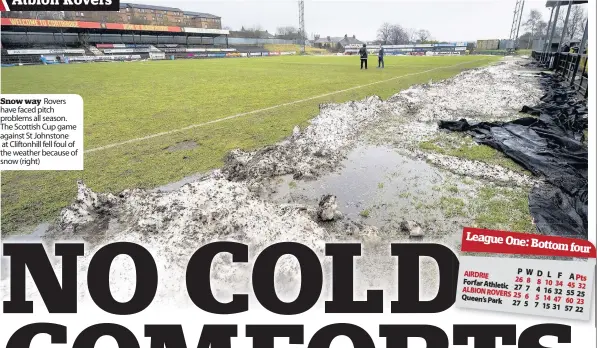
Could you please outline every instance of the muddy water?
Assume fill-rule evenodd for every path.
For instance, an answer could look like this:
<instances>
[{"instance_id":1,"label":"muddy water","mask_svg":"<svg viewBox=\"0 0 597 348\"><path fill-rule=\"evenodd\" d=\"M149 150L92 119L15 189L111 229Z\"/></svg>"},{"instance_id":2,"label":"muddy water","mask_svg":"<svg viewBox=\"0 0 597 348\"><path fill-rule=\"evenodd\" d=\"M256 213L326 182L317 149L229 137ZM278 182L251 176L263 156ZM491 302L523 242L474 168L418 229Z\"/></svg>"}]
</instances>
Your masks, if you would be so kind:
<instances>
[{"instance_id":1,"label":"muddy water","mask_svg":"<svg viewBox=\"0 0 597 348\"><path fill-rule=\"evenodd\" d=\"M185 185L199 180L205 176L204 174L196 174L184 178L176 182L169 183L151 190L151 192L171 192L175 191L179 189Z\"/></svg>"},{"instance_id":2,"label":"muddy water","mask_svg":"<svg viewBox=\"0 0 597 348\"><path fill-rule=\"evenodd\" d=\"M394 149L377 146L360 146L350 152L337 171L324 176L314 181L295 181L289 176L283 177L277 180L272 198L275 202L308 204L316 206L322 195L331 194L337 196L338 208L345 217L372 225L380 226L391 220L402 219L407 220L417 216L416 205L432 203L438 194L432 189L443 181L442 174L435 168L424 162L412 160L397 153Z\"/></svg>"},{"instance_id":3,"label":"muddy water","mask_svg":"<svg viewBox=\"0 0 597 348\"><path fill-rule=\"evenodd\" d=\"M323 195L330 194L337 196L338 208L347 219L354 220L380 228L379 235L381 239L364 244L364 254L369 255L356 261L355 271L359 280L355 285L355 292L360 295L365 295L366 289L381 288L390 289L388 296L394 296L396 287L395 281L381 275L394 273L396 260L389 255L386 241L396 242L415 241L409 239L408 233L400 231L400 222L407 220L415 221L422 225L425 235L424 241L441 243L457 251L462 227L468 224L465 217L446 218L440 204L441 198L456 197L468 202L475 189L472 185L464 184L452 174L432 166L423 161L411 159L398 153L395 149L381 146L368 145L358 147L350 151L338 170L312 181L296 181L290 176L280 178L272 184L275 192L270 196L273 201L281 203L295 203L316 206ZM421 296L426 299L434 298L437 290L437 264L425 258L421 265L423 284L421 288ZM329 225L330 229L341 233L343 222L339 221L335 228ZM448 185L457 188L458 193L445 191Z\"/></svg>"}]
</instances>

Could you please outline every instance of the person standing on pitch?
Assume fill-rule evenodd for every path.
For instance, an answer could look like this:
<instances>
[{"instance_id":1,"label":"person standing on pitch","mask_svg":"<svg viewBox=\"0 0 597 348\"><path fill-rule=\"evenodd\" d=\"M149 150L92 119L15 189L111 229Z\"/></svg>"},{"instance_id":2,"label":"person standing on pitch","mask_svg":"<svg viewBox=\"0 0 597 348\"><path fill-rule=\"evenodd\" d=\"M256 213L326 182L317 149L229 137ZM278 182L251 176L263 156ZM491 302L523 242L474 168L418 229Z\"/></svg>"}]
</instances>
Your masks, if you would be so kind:
<instances>
[{"instance_id":1,"label":"person standing on pitch","mask_svg":"<svg viewBox=\"0 0 597 348\"><path fill-rule=\"evenodd\" d=\"M380 46L380 49L378 55L378 68L382 68L382 70L385 66L384 63L384 59L385 51L383 47L384 46Z\"/></svg>"},{"instance_id":2,"label":"person standing on pitch","mask_svg":"<svg viewBox=\"0 0 597 348\"><path fill-rule=\"evenodd\" d=\"M364 45L360 48L359 53L361 61L361 69L363 69L363 65L367 70L367 63L368 55L366 47L366 44L362 44Z\"/></svg>"}]
</instances>

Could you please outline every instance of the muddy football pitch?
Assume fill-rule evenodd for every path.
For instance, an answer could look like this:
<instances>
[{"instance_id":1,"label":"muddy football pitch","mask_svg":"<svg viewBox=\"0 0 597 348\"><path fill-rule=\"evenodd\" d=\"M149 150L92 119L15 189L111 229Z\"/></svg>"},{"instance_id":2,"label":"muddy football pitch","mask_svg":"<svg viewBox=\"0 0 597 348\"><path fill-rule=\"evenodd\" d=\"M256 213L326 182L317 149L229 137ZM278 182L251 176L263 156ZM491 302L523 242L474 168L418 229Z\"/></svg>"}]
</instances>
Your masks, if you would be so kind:
<instances>
[{"instance_id":1,"label":"muddy football pitch","mask_svg":"<svg viewBox=\"0 0 597 348\"><path fill-rule=\"evenodd\" d=\"M296 125L304 126L317 115L320 103L358 100L373 95L386 98L412 85L449 78L465 70L497 62L499 58L482 56L435 57L386 57L385 69L377 69L376 57L370 57L368 70L359 70L359 58L324 56L249 58L57 65L2 68L2 93L54 94L80 94L84 100L85 169L79 172L2 172L2 235L29 233L40 223L56 219L61 209L69 205L76 197L78 180L83 180L93 191L114 193L133 188L152 188L179 180L190 175L220 167L226 154L235 148L252 149L275 143L289 136Z\"/></svg>"}]
</instances>

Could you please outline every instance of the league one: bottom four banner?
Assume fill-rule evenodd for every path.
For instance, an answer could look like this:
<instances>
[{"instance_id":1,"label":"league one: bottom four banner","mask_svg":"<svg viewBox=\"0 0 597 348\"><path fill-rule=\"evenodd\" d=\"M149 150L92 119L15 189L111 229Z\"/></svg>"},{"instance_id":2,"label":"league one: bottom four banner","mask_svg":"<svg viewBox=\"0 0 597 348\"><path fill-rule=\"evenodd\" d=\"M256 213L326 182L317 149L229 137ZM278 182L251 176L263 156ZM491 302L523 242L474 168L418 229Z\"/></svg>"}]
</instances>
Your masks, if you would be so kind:
<instances>
[{"instance_id":1,"label":"league one: bottom four banner","mask_svg":"<svg viewBox=\"0 0 597 348\"><path fill-rule=\"evenodd\" d=\"M590 242L576 239L504 232L465 228L462 241L462 255L460 261L456 305L461 308L478 309L570 319L590 321L595 268L595 248ZM467 253L482 253L478 256L468 256ZM490 257L483 254L497 254ZM516 256L506 258L502 255Z\"/></svg>"},{"instance_id":2,"label":"league one: bottom four banner","mask_svg":"<svg viewBox=\"0 0 597 348\"><path fill-rule=\"evenodd\" d=\"M326 244L325 254L332 262L332 298L326 302L323 311L327 315L344 314L345 322L328 325L319 329L308 342L308 347L317 348L328 347L340 336L348 337L355 347L374 347L372 333L350 322L361 315L391 312L400 324L380 323L377 335L385 340L387 347L409 347L409 338L422 338L429 347L450 347L449 333L435 326L427 324L405 324L401 314L440 313L454 306L460 311L479 310L587 321L591 316L596 251L594 245L584 240L465 228L463 234L460 261L453 251L443 245L423 243L391 244L387 250L397 261L398 291L388 310L384 308L383 290L369 290L364 301L354 299L354 262L361 254L361 244ZM27 270L34 281L49 314L78 314L78 258L84 254L84 243L55 243L53 255L40 244L4 244L4 255L10 259L10 299L4 302L3 311L4 318L43 311L27 299ZM318 255L308 247L299 243L286 242L270 245L257 255L253 264L252 279L253 295L263 309L282 318L302 315L315 307L324 287L324 275ZM151 253L139 244L121 242L105 245L93 255L86 274L88 291L96 306L104 312L121 317L139 314L148 309L155 297L159 281L157 267ZM223 253L232 255L232 263L248 263L250 245L234 242L216 242L200 246L188 262L185 286L191 301L198 311L225 317L255 310L247 294L235 294L230 302L220 302L213 294L211 286L211 266L215 257ZM474 348L495 348L498 336L503 344L529 348L546 347L539 342L546 336L556 336L559 343L572 343L571 326L547 323L532 326L518 333L515 325L454 325L452 344L468 346L469 338L474 339ZM77 335L72 348L91 348L103 337L110 337L118 343L118 347L142 347L130 327L107 323L99 323L85 329ZM288 338L291 344L305 344L305 325L274 325L270 323L245 326L245 336L252 339L253 347L274 347L274 337ZM36 337L48 335L54 347L66 342L68 328L58 322L39 322L26 325L12 333L6 348L27 348ZM274 279L276 265L280 257L294 256L300 264L301 288L295 300L285 303L277 296ZM115 258L128 255L135 264L136 280L134 296L125 302L115 300L110 289L110 267ZM181 325L150 323L144 325L145 339L151 341L151 348L166 347L171 348L188 347ZM219 325L201 322L202 328L198 348L230 348L234 338L239 336L239 325ZM439 268L439 289L436 297L429 301L419 300L419 263L422 256L432 258ZM54 274L50 260L54 255L62 261L62 274Z\"/></svg>"}]
</instances>

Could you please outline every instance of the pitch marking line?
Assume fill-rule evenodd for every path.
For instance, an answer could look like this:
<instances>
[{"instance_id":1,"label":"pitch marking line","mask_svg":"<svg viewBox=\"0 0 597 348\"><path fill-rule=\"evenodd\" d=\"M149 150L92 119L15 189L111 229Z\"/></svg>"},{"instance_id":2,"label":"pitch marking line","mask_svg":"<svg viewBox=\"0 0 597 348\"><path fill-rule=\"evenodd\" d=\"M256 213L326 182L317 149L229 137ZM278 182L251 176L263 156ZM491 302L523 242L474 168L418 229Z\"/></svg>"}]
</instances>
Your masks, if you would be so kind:
<instances>
[{"instance_id":1,"label":"pitch marking line","mask_svg":"<svg viewBox=\"0 0 597 348\"><path fill-rule=\"evenodd\" d=\"M272 110L283 107L297 104L317 99L358 89L406 77L424 74L441 69L459 66L476 62L483 60L482 58L478 60L470 61L448 66L444 66L424 71L397 76L388 79L352 87L323 94L303 99L276 105L264 108L237 114L221 118L198 124L191 125L181 128L153 134L146 136L132 139L117 143L110 144L103 146L85 150L84 153L91 153L117 147L124 145L147 140L163 136L181 132L188 130L213 124L245 116Z\"/></svg>"}]
</instances>

